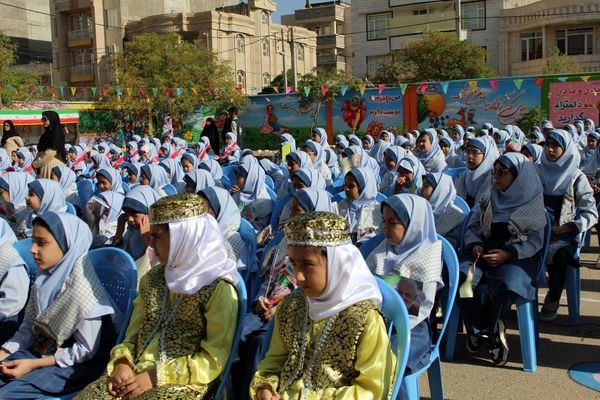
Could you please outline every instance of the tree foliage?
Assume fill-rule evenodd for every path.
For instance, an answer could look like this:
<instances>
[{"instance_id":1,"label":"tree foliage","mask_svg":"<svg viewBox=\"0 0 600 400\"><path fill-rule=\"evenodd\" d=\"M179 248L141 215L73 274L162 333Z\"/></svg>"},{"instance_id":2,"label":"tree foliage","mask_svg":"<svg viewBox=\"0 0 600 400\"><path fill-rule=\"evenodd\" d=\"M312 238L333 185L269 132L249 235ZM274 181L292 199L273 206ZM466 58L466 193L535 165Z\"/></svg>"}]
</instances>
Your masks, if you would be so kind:
<instances>
[{"instance_id":1,"label":"tree foliage","mask_svg":"<svg viewBox=\"0 0 600 400\"><path fill-rule=\"evenodd\" d=\"M543 71L543 74L558 74L575 73L579 72L579 67L577 63L566 55L562 54L558 48L555 47L550 50L550 53L546 59L546 65Z\"/></svg>"},{"instance_id":2,"label":"tree foliage","mask_svg":"<svg viewBox=\"0 0 600 400\"><path fill-rule=\"evenodd\" d=\"M16 59L16 45L12 43L6 35L0 32L0 101L2 106L9 105L14 101L19 101L34 100L45 94L39 92L40 76L33 72L26 71L15 65Z\"/></svg>"},{"instance_id":3,"label":"tree foliage","mask_svg":"<svg viewBox=\"0 0 600 400\"><path fill-rule=\"evenodd\" d=\"M547 119L547 113L540 107L534 107L525 113L518 119L515 121L515 125L519 126L529 137L530 130L535 126L541 126L542 122Z\"/></svg>"},{"instance_id":4,"label":"tree foliage","mask_svg":"<svg viewBox=\"0 0 600 400\"><path fill-rule=\"evenodd\" d=\"M413 82L442 81L488 77L494 76L494 71L486 65L486 53L484 49L467 40L459 41L453 33L431 32L424 32L422 36L407 43L394 57L394 61L384 67L377 73L372 76L371 80L377 83L395 84L399 82Z\"/></svg>"},{"instance_id":5,"label":"tree foliage","mask_svg":"<svg viewBox=\"0 0 600 400\"><path fill-rule=\"evenodd\" d=\"M200 48L197 44L183 41L177 33L160 34L147 33L135 37L125 45L124 52L114 55L109 62L109 69L112 80L110 94L101 100L109 109L120 110L127 115L144 110L151 114L155 113L172 115L176 118L183 113L192 111L198 106L208 106L219 112L234 104L238 106L245 104L245 98L237 91L233 73L227 64L211 51Z\"/></svg>"}]
</instances>

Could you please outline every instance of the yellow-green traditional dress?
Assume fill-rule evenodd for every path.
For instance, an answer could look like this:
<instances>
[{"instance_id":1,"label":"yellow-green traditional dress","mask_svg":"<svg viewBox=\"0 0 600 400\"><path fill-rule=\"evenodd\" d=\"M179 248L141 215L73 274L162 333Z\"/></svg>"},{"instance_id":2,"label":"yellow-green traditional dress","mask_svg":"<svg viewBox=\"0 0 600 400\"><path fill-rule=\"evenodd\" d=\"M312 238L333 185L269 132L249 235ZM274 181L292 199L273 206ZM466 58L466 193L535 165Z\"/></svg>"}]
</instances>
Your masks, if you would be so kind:
<instances>
[{"instance_id":1,"label":"yellow-green traditional dress","mask_svg":"<svg viewBox=\"0 0 600 400\"><path fill-rule=\"evenodd\" d=\"M319 399L356 400L387 399L392 385L391 381L395 365L395 358L391 350L386 328L383 318L372 302L366 301L358 303L332 317L316 322L308 318L306 297L301 291L287 295L277 312L272 340L264 360L259 363L250 387L251 398L255 400L258 389L269 384L285 400L300 399L303 391L305 400ZM302 331L306 332L304 345L302 345ZM308 389L307 380L311 384ZM320 340L326 334L325 340Z\"/></svg>"},{"instance_id":2,"label":"yellow-green traditional dress","mask_svg":"<svg viewBox=\"0 0 600 400\"><path fill-rule=\"evenodd\" d=\"M76 398L85 400L116 399L108 393L107 386L115 369L117 360L125 359L133 366L136 374L156 369L157 386L135 398L140 400L155 399L203 399L212 397L218 384L218 379L223 371L228 358L235 334L238 313L237 294L233 285L224 279L219 279L192 295L175 294L168 291L164 278L164 266L158 266L151 269L141 280L139 294L134 303L133 313L123 342L113 348L106 373L96 381L86 387Z\"/></svg>"}]
</instances>

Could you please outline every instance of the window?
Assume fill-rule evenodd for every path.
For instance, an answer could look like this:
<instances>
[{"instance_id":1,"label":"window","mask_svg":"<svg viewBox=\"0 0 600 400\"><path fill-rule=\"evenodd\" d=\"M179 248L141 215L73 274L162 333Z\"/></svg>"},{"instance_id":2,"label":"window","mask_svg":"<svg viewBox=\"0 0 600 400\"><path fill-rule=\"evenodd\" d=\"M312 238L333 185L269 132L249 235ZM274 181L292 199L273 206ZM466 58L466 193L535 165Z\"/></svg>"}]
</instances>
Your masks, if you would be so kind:
<instances>
[{"instance_id":1,"label":"window","mask_svg":"<svg viewBox=\"0 0 600 400\"><path fill-rule=\"evenodd\" d=\"M270 86L271 82L271 77L269 73L264 73L263 76L263 87L267 87Z\"/></svg>"},{"instance_id":2,"label":"window","mask_svg":"<svg viewBox=\"0 0 600 400\"><path fill-rule=\"evenodd\" d=\"M305 50L303 45L299 44L297 48L297 60L303 62L305 59Z\"/></svg>"},{"instance_id":3,"label":"window","mask_svg":"<svg viewBox=\"0 0 600 400\"><path fill-rule=\"evenodd\" d=\"M593 54L593 28L581 28L583 29L556 30L557 46L561 53L568 55L574 55Z\"/></svg>"},{"instance_id":4,"label":"window","mask_svg":"<svg viewBox=\"0 0 600 400\"><path fill-rule=\"evenodd\" d=\"M267 12L263 10L261 14L261 23L267 25L269 24L269 16L268 12Z\"/></svg>"},{"instance_id":5,"label":"window","mask_svg":"<svg viewBox=\"0 0 600 400\"><path fill-rule=\"evenodd\" d=\"M486 29L486 22L485 1L476 1L478 2L463 3L461 7L461 23L462 29L471 30L482 30Z\"/></svg>"},{"instance_id":6,"label":"window","mask_svg":"<svg viewBox=\"0 0 600 400\"><path fill-rule=\"evenodd\" d=\"M520 36L521 40L521 61L527 61L542 58L542 50L543 46L542 39L542 31L537 32L523 33L522 32Z\"/></svg>"},{"instance_id":7,"label":"window","mask_svg":"<svg viewBox=\"0 0 600 400\"><path fill-rule=\"evenodd\" d=\"M432 14L434 13L434 9L415 9L417 10L413 10L413 15L421 15Z\"/></svg>"},{"instance_id":8,"label":"window","mask_svg":"<svg viewBox=\"0 0 600 400\"><path fill-rule=\"evenodd\" d=\"M270 48L268 39L264 39L262 42L262 56L264 57L268 57L270 53Z\"/></svg>"},{"instance_id":9,"label":"window","mask_svg":"<svg viewBox=\"0 0 600 400\"><path fill-rule=\"evenodd\" d=\"M367 56L367 74L372 75L376 73L386 64L391 62L392 58L391 53L387 55L377 56Z\"/></svg>"},{"instance_id":10,"label":"window","mask_svg":"<svg viewBox=\"0 0 600 400\"><path fill-rule=\"evenodd\" d=\"M118 15L119 9L117 8L112 8L114 9L105 10L105 27L108 28L118 28L120 27L119 18L119 13Z\"/></svg>"},{"instance_id":11,"label":"window","mask_svg":"<svg viewBox=\"0 0 600 400\"><path fill-rule=\"evenodd\" d=\"M236 39L236 45L235 45L237 52L243 54L244 52L244 45L245 47L244 41L244 37L241 35L237 35L235 41Z\"/></svg>"},{"instance_id":12,"label":"window","mask_svg":"<svg viewBox=\"0 0 600 400\"><path fill-rule=\"evenodd\" d=\"M245 88L246 83L245 76L245 72L241 70L238 70L236 76L237 86L243 89Z\"/></svg>"},{"instance_id":13,"label":"window","mask_svg":"<svg viewBox=\"0 0 600 400\"><path fill-rule=\"evenodd\" d=\"M321 36L321 31L320 27L316 27L314 30L314 32L315 32L317 36Z\"/></svg>"},{"instance_id":14,"label":"window","mask_svg":"<svg viewBox=\"0 0 600 400\"><path fill-rule=\"evenodd\" d=\"M376 40L387 39L388 37L389 20L393 17L391 12L377 14L367 15L367 40Z\"/></svg>"}]
</instances>

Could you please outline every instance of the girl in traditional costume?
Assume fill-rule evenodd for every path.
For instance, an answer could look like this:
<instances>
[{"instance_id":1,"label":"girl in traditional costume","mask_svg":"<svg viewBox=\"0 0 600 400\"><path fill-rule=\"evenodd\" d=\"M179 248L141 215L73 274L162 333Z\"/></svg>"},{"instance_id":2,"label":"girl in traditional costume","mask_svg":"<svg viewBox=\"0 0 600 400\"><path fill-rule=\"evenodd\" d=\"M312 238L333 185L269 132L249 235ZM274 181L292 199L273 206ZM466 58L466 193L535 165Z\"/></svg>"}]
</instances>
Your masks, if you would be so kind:
<instances>
[{"instance_id":1,"label":"girl in traditional costume","mask_svg":"<svg viewBox=\"0 0 600 400\"><path fill-rule=\"evenodd\" d=\"M209 214L201 198L190 193L162 198L150 208L151 241L158 263L142 279L124 341L112 349L106 373L83 390L76 399L109 400L116 398L157 399L203 399L213 394L228 358L235 335L238 307L235 285L238 279L234 261L227 257L222 234L216 220Z\"/></svg>"},{"instance_id":2,"label":"girl in traditional costume","mask_svg":"<svg viewBox=\"0 0 600 400\"><path fill-rule=\"evenodd\" d=\"M296 280L302 290L288 295L280 305L276 315L273 335L265 359L260 362L250 387L251 399L355 399L360 398L385 399L389 393L394 362L384 321L379 311L382 299L378 286L356 247L351 244L348 225L345 219L330 213L314 212L301 215L293 219L286 225L285 232L288 243L288 251Z\"/></svg>"}]
</instances>

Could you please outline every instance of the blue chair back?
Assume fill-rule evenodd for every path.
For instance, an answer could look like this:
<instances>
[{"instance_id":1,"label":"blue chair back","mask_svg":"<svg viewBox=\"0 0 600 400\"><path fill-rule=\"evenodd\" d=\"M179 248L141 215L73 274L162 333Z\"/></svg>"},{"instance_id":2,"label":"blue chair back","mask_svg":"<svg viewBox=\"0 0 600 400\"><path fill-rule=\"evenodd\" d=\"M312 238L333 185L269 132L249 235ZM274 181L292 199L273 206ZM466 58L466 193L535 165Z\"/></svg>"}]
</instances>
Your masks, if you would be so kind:
<instances>
[{"instance_id":1,"label":"blue chair back","mask_svg":"<svg viewBox=\"0 0 600 400\"><path fill-rule=\"evenodd\" d=\"M219 386L215 398L217 400L221 399L227 387L231 388L230 379L230 372L233 361L236 358L238 346L240 341L243 328L243 320L247 305L247 297L246 286L240 276L236 285L236 290L238 301L238 310L236 331L229 356L221 377ZM226 397L231 397L231 395Z\"/></svg>"},{"instance_id":2,"label":"blue chair back","mask_svg":"<svg viewBox=\"0 0 600 400\"><path fill-rule=\"evenodd\" d=\"M359 247L359 250L364 259L366 260L369 255L381 242L385 237L383 233L379 233L364 243Z\"/></svg>"},{"instance_id":3,"label":"blue chair back","mask_svg":"<svg viewBox=\"0 0 600 400\"><path fill-rule=\"evenodd\" d=\"M81 204L85 205L90 199L96 191L96 187L94 181L90 179L83 179L76 182L78 194L81 200Z\"/></svg>"},{"instance_id":4,"label":"blue chair back","mask_svg":"<svg viewBox=\"0 0 600 400\"><path fill-rule=\"evenodd\" d=\"M76 209L75 209L74 205L68 202L66 204L66 212L72 215L77 215Z\"/></svg>"},{"instance_id":5,"label":"blue chair back","mask_svg":"<svg viewBox=\"0 0 600 400\"><path fill-rule=\"evenodd\" d=\"M274 204L276 203L278 199L277 195L274 191L274 190L267 186L265 186L267 193L268 191L269 196Z\"/></svg>"},{"instance_id":6,"label":"blue chair back","mask_svg":"<svg viewBox=\"0 0 600 400\"><path fill-rule=\"evenodd\" d=\"M117 343L123 340L133 308L133 301L137 295L137 268L135 263L131 256L121 249L110 247L105 247L88 251L88 257L96 272L104 288L110 296L124 317Z\"/></svg>"},{"instance_id":7,"label":"blue chair back","mask_svg":"<svg viewBox=\"0 0 600 400\"><path fill-rule=\"evenodd\" d=\"M346 198L346 194L344 191L340 191L340 192L333 194L331 198L331 202L338 202L345 199ZM385 194L381 193L378 192L375 199L379 203L388 198Z\"/></svg>"},{"instance_id":8,"label":"blue chair back","mask_svg":"<svg viewBox=\"0 0 600 400\"><path fill-rule=\"evenodd\" d=\"M289 201L291 197L291 193L288 193L280 199L276 201L273 209L271 215L270 223L273 234L279 230L279 219L283 210L285 206Z\"/></svg>"},{"instance_id":9,"label":"blue chair back","mask_svg":"<svg viewBox=\"0 0 600 400\"><path fill-rule=\"evenodd\" d=\"M438 239L442 242L442 258L448 274L448 291L443 311L444 321L436 343L435 347L439 348L443 336L445 332L453 305L455 301L459 280L459 261L456 253L450 242L440 235L438 235Z\"/></svg>"},{"instance_id":10,"label":"blue chair back","mask_svg":"<svg viewBox=\"0 0 600 400\"><path fill-rule=\"evenodd\" d=\"M388 198L387 197L385 194L381 193L378 192L376 196L376 201L380 203Z\"/></svg>"},{"instance_id":11,"label":"blue chair back","mask_svg":"<svg viewBox=\"0 0 600 400\"><path fill-rule=\"evenodd\" d=\"M544 246L542 250L542 254L540 258L540 264L538 269L537 280L536 280L538 284L545 283L546 279L546 262L547 250L550 243L552 228L552 220L550 214L545 210L546 222L547 222L544 233Z\"/></svg>"},{"instance_id":12,"label":"blue chair back","mask_svg":"<svg viewBox=\"0 0 600 400\"><path fill-rule=\"evenodd\" d=\"M257 245L256 238L256 233L251 223L245 219L241 218L239 230L238 231L242 239L246 244L248 251L249 258L252 262L252 264L246 266L246 270L244 273L244 281L247 282L249 278L251 270L255 269Z\"/></svg>"},{"instance_id":13,"label":"blue chair back","mask_svg":"<svg viewBox=\"0 0 600 400\"><path fill-rule=\"evenodd\" d=\"M468 224L472 216L473 210L469 211L464 220L463 223L461 230L460 240L459 247L459 254L464 257L464 239Z\"/></svg>"},{"instance_id":14,"label":"blue chair back","mask_svg":"<svg viewBox=\"0 0 600 400\"><path fill-rule=\"evenodd\" d=\"M340 174L332 183L332 184L327 187L326 190L333 195L342 191L343 190L344 180L344 176Z\"/></svg>"},{"instance_id":15,"label":"blue chair back","mask_svg":"<svg viewBox=\"0 0 600 400\"><path fill-rule=\"evenodd\" d=\"M470 208L465 200L461 197L457 195L456 196L454 200L454 204L457 206L464 212L465 216L469 214L470 210Z\"/></svg>"},{"instance_id":16,"label":"blue chair back","mask_svg":"<svg viewBox=\"0 0 600 400\"><path fill-rule=\"evenodd\" d=\"M130 191L130 187L128 183L123 181L121 185L122 188L124 192L124 194L126 194Z\"/></svg>"},{"instance_id":17,"label":"blue chair back","mask_svg":"<svg viewBox=\"0 0 600 400\"><path fill-rule=\"evenodd\" d=\"M275 189L275 184L273 180L270 176L265 174L265 182L266 186L273 190Z\"/></svg>"},{"instance_id":18,"label":"blue chair back","mask_svg":"<svg viewBox=\"0 0 600 400\"><path fill-rule=\"evenodd\" d=\"M165 193L168 196L176 195L177 194L177 190L175 186L171 184L167 184L161 187L161 188Z\"/></svg>"},{"instance_id":19,"label":"blue chair back","mask_svg":"<svg viewBox=\"0 0 600 400\"><path fill-rule=\"evenodd\" d=\"M231 182L235 182L235 168L233 165L230 165L226 166L222 166L223 176L226 176L230 181Z\"/></svg>"},{"instance_id":20,"label":"blue chair back","mask_svg":"<svg viewBox=\"0 0 600 400\"><path fill-rule=\"evenodd\" d=\"M466 167L459 167L455 168L446 168L443 172L448 175L455 181L460 174L466 170Z\"/></svg>"},{"instance_id":21,"label":"blue chair back","mask_svg":"<svg viewBox=\"0 0 600 400\"><path fill-rule=\"evenodd\" d=\"M232 182L227 176L223 175L220 179L221 183L225 189L229 189L233 186Z\"/></svg>"},{"instance_id":22,"label":"blue chair back","mask_svg":"<svg viewBox=\"0 0 600 400\"><path fill-rule=\"evenodd\" d=\"M289 171L287 167L288 166L284 166L280 165L279 167L281 171L282 172L284 177L283 181L286 182L289 177Z\"/></svg>"},{"instance_id":23,"label":"blue chair back","mask_svg":"<svg viewBox=\"0 0 600 400\"><path fill-rule=\"evenodd\" d=\"M401 386L408 359L410 344L410 319L404 302L396 290L391 286L381 279L376 277L376 280L382 295L383 300L382 305L382 313L389 324L390 332L392 325L395 329L396 337L396 349L393 349L396 356L396 365L394 375L394 385L391 398L396 399Z\"/></svg>"},{"instance_id":24,"label":"blue chair back","mask_svg":"<svg viewBox=\"0 0 600 400\"><path fill-rule=\"evenodd\" d=\"M25 238L14 243L13 246L17 251L23 260L25 261L29 277L33 281L37 275L38 268L34 261L30 251L32 243L32 238Z\"/></svg>"}]
</instances>

